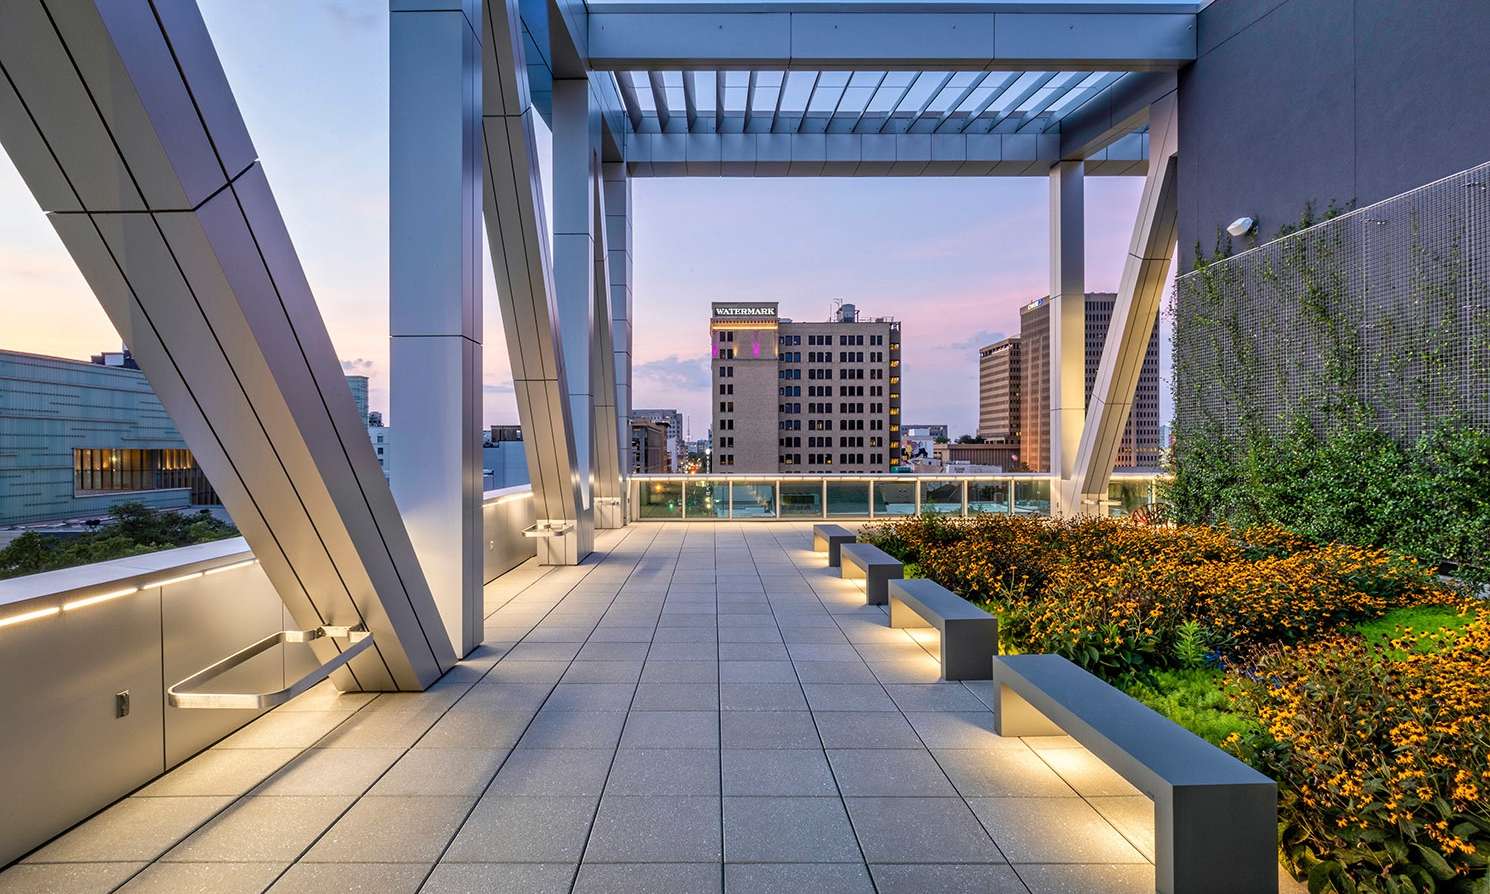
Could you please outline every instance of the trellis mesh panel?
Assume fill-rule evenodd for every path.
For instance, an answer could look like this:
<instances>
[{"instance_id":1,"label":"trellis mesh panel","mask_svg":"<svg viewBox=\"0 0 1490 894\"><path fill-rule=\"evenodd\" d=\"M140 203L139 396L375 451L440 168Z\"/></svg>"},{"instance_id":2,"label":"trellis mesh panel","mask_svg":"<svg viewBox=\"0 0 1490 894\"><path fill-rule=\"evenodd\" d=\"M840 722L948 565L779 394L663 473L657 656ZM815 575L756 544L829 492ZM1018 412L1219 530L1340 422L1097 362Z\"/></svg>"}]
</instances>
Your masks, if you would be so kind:
<instances>
[{"instance_id":1,"label":"trellis mesh panel","mask_svg":"<svg viewBox=\"0 0 1490 894\"><path fill-rule=\"evenodd\" d=\"M1379 428L1406 442L1446 421L1490 431L1490 167L1488 163L1365 208L1359 209L1230 257L1213 261L1177 278L1173 309L1176 422L1181 427L1213 423L1226 435L1238 435L1251 424L1278 435L1300 415L1318 425L1340 417L1334 410L1360 407Z\"/></svg>"}]
</instances>

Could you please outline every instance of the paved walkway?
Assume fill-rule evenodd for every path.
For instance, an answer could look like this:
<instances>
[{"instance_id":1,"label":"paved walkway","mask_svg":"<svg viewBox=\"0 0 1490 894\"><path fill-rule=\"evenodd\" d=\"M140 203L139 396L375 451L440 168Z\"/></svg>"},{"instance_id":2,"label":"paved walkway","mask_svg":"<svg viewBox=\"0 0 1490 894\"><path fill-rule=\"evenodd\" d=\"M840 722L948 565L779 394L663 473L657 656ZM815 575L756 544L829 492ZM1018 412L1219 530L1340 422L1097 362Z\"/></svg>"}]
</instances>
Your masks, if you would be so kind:
<instances>
[{"instance_id":1,"label":"paved walkway","mask_svg":"<svg viewBox=\"0 0 1490 894\"><path fill-rule=\"evenodd\" d=\"M886 627L886 615L810 551L810 526L782 523L652 524L604 534L597 555L575 568L520 567L488 586L487 645L425 694L343 695L322 687L261 719L0 874L0 891L413 892L979 892L986 894L1153 891L1151 803L1068 739L1003 739L992 734L989 684L937 683L937 664L908 633Z\"/></svg>"}]
</instances>

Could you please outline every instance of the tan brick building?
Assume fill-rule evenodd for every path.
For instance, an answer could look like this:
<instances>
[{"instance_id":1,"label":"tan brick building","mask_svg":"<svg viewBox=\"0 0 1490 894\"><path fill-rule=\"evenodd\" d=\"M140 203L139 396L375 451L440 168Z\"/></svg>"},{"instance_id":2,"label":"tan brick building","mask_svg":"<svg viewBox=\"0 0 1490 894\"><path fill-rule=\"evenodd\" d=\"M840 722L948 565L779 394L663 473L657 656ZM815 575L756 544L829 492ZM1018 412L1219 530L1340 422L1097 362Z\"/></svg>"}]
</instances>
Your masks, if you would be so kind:
<instances>
[{"instance_id":1,"label":"tan brick building","mask_svg":"<svg viewBox=\"0 0 1490 894\"><path fill-rule=\"evenodd\" d=\"M886 318L861 319L853 305L846 304L827 322L797 322L779 317L777 302L714 302L710 325L713 404L714 471L724 473L885 472L898 463L901 452L901 343L899 322Z\"/></svg>"},{"instance_id":2,"label":"tan brick building","mask_svg":"<svg viewBox=\"0 0 1490 894\"><path fill-rule=\"evenodd\" d=\"M1012 336L981 348L979 354L979 419L977 434L982 438L1018 442L1021 425L1021 399L1022 349L1020 336Z\"/></svg>"}]
</instances>

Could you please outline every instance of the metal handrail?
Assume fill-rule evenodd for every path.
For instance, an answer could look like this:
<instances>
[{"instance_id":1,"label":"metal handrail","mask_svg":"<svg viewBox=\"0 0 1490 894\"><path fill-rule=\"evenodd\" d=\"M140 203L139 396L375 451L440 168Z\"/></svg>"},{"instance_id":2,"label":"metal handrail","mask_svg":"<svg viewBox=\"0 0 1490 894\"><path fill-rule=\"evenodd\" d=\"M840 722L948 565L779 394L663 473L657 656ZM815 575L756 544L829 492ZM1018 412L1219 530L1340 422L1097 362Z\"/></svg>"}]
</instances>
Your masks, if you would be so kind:
<instances>
[{"instance_id":1,"label":"metal handrail","mask_svg":"<svg viewBox=\"0 0 1490 894\"><path fill-rule=\"evenodd\" d=\"M174 707L192 709L239 709L260 710L281 705L308 690L371 646L373 642L373 634L362 627L342 627L322 626L308 630L282 630L265 637L176 683L167 689L169 704ZM275 646L286 643L307 643L322 638L349 639L349 646L328 662L324 663L296 682L280 690L258 693L190 692L185 690L203 684L240 665Z\"/></svg>"}]
</instances>

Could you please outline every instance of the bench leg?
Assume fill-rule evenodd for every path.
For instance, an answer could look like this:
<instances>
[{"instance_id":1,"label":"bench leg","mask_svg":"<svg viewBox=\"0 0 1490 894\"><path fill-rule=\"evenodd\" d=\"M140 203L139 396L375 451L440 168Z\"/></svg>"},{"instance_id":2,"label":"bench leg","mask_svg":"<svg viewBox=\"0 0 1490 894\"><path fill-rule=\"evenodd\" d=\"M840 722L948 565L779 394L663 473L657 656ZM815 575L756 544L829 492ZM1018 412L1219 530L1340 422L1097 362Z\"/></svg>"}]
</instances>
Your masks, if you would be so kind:
<instances>
[{"instance_id":1,"label":"bench leg","mask_svg":"<svg viewBox=\"0 0 1490 894\"><path fill-rule=\"evenodd\" d=\"M894 628L921 627L928 626L922 618L901 600L889 594L888 598L889 612L889 627Z\"/></svg>"},{"instance_id":2,"label":"bench leg","mask_svg":"<svg viewBox=\"0 0 1490 894\"><path fill-rule=\"evenodd\" d=\"M828 563L828 567L841 567L841 554L842 542L835 539L829 539L827 543Z\"/></svg>"},{"instance_id":3,"label":"bench leg","mask_svg":"<svg viewBox=\"0 0 1490 894\"><path fill-rule=\"evenodd\" d=\"M941 632L940 647L943 680L985 680L992 678L992 658L995 651L996 636L990 624L948 621Z\"/></svg>"},{"instance_id":4,"label":"bench leg","mask_svg":"<svg viewBox=\"0 0 1490 894\"><path fill-rule=\"evenodd\" d=\"M1000 684L994 718L994 730L997 735L1008 737L1064 735L1064 731L1009 687Z\"/></svg>"},{"instance_id":5,"label":"bench leg","mask_svg":"<svg viewBox=\"0 0 1490 894\"><path fill-rule=\"evenodd\" d=\"M872 566L866 572L865 583L866 601L867 605L886 605L888 601L888 581L891 577L885 568Z\"/></svg>"},{"instance_id":6,"label":"bench leg","mask_svg":"<svg viewBox=\"0 0 1490 894\"><path fill-rule=\"evenodd\" d=\"M1277 811L1276 786L1260 785L1185 786L1173 789L1155 800L1155 856L1156 890L1164 894L1277 894L1278 876L1276 834Z\"/></svg>"}]
</instances>

